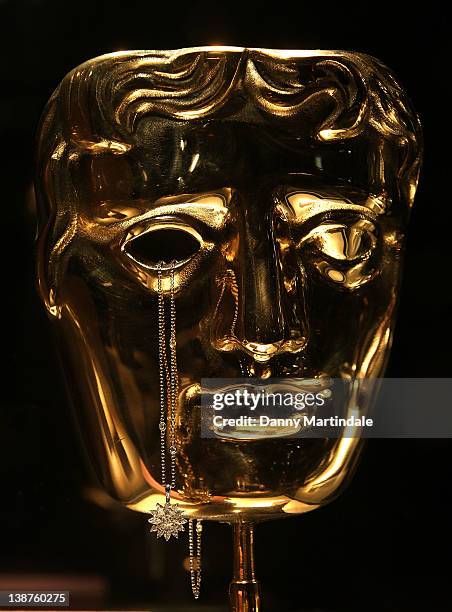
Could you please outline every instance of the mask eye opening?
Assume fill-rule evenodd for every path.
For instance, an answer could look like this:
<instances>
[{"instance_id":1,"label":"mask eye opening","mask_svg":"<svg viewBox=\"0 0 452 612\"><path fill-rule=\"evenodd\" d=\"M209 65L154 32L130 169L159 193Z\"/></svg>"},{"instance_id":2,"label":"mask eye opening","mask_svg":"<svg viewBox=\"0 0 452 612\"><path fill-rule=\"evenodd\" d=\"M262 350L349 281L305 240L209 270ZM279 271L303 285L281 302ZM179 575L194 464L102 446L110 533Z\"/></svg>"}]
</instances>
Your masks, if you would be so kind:
<instances>
[{"instance_id":1,"label":"mask eye opening","mask_svg":"<svg viewBox=\"0 0 452 612\"><path fill-rule=\"evenodd\" d=\"M160 227L156 229L144 232L129 240L123 245L122 250L131 258L136 262L148 268L157 269L159 262L162 262L163 268L168 267L172 264L181 265L187 262L198 253L201 247L201 240L192 233L178 227Z\"/></svg>"}]
</instances>

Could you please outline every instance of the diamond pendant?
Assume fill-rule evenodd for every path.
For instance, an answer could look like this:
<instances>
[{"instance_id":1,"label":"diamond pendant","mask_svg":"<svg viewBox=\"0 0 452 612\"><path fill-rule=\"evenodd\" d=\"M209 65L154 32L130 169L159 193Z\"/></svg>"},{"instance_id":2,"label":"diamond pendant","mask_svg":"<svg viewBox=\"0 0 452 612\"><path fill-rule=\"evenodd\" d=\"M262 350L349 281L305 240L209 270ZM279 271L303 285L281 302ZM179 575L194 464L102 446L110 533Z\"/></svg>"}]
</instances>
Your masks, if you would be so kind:
<instances>
[{"instance_id":1,"label":"diamond pendant","mask_svg":"<svg viewBox=\"0 0 452 612\"><path fill-rule=\"evenodd\" d=\"M147 521L152 524L151 531L156 533L157 537L164 537L167 542L171 536L178 538L179 532L184 531L185 527L184 526L187 521L182 511L177 504L171 505L168 501L163 505L157 503L155 511L151 511L151 517Z\"/></svg>"}]
</instances>

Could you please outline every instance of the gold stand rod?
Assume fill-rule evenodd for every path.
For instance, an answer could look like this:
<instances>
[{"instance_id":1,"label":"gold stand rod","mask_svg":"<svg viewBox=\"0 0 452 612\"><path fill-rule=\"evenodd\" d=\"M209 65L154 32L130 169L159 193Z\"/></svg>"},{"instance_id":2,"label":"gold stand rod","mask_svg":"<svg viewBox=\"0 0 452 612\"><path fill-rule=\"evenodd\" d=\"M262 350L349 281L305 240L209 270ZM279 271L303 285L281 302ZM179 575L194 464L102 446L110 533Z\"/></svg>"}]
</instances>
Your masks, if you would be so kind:
<instances>
[{"instance_id":1,"label":"gold stand rod","mask_svg":"<svg viewBox=\"0 0 452 612\"><path fill-rule=\"evenodd\" d=\"M240 522L233 525L233 540L234 568L233 579L229 588L229 600L231 612L262 612L260 601L260 589L259 584L255 577L254 566L254 525L249 522Z\"/></svg>"}]
</instances>

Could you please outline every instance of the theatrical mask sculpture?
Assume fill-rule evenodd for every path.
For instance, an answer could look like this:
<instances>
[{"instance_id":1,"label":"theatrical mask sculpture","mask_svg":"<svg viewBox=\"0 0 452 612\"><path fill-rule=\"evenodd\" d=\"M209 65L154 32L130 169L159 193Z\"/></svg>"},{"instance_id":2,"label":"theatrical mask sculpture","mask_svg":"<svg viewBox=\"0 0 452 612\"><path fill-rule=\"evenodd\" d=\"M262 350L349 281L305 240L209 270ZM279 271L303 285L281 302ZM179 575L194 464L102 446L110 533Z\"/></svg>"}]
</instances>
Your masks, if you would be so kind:
<instances>
[{"instance_id":1,"label":"theatrical mask sculpture","mask_svg":"<svg viewBox=\"0 0 452 612\"><path fill-rule=\"evenodd\" d=\"M40 293L55 326L69 387L85 445L102 486L116 500L131 509L148 513L175 503L186 519L216 520L234 523L236 552L235 577L230 589L233 610L259 610L259 595L252 565L252 526L255 521L304 513L326 503L339 493L354 469L361 446L359 435L312 439L268 435L257 439L203 438L200 429L200 384L202 378L305 379L320 381L335 377L349 380L382 377L391 342L406 228L417 184L421 150L420 124L405 95L390 71L374 58L361 54L336 51L282 51L225 47L208 47L169 51L137 51L113 53L86 62L66 76L49 101L39 129L37 191L39 213L38 272ZM364 393L349 396L347 409L366 411L371 398ZM161 474L166 460L167 482Z\"/></svg>"}]
</instances>

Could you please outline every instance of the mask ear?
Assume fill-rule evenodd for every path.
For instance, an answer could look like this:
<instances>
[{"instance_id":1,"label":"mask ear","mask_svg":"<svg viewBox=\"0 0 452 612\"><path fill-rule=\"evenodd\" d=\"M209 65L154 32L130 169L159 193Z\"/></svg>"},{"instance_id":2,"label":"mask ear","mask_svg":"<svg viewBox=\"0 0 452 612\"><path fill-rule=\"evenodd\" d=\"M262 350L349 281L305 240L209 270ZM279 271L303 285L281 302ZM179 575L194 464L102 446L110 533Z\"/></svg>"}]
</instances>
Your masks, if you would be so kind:
<instances>
[{"instance_id":1,"label":"mask ear","mask_svg":"<svg viewBox=\"0 0 452 612\"><path fill-rule=\"evenodd\" d=\"M401 177L401 183L400 187L401 197L407 202L410 209L413 205L419 179L420 170L422 162L422 140L419 144L419 151L417 156L413 159L413 155L409 158L407 153L408 161L407 166L405 171Z\"/></svg>"},{"instance_id":2,"label":"mask ear","mask_svg":"<svg viewBox=\"0 0 452 612\"><path fill-rule=\"evenodd\" d=\"M37 152L35 178L35 193L38 219L36 247L37 251L37 284L39 294L49 314L53 317L60 317L60 309L57 296L58 252L62 251L69 242L68 238L73 231L71 208L68 195L63 189L65 177L61 176L62 166L66 165L66 143L62 136L57 117L58 88L53 95L43 113L37 135ZM62 206L58 206L58 201L65 202Z\"/></svg>"},{"instance_id":3,"label":"mask ear","mask_svg":"<svg viewBox=\"0 0 452 612\"><path fill-rule=\"evenodd\" d=\"M37 277L39 293L49 314L59 318L61 310L58 294L59 285L66 266L68 249L76 233L77 223L77 213L75 205L75 195L72 187L68 188L69 182L67 178L68 170L67 160L55 160L52 156L46 165L45 172L38 177L36 185L37 204L40 211L37 241Z\"/></svg>"},{"instance_id":4,"label":"mask ear","mask_svg":"<svg viewBox=\"0 0 452 612\"><path fill-rule=\"evenodd\" d=\"M37 266L36 270L37 276L37 289L47 311L52 317L60 318L61 312L61 308L57 300L56 288L51 284L49 276L49 263L47 255L47 239L49 232L49 227L47 226L37 234Z\"/></svg>"}]
</instances>

